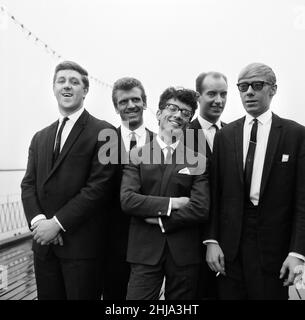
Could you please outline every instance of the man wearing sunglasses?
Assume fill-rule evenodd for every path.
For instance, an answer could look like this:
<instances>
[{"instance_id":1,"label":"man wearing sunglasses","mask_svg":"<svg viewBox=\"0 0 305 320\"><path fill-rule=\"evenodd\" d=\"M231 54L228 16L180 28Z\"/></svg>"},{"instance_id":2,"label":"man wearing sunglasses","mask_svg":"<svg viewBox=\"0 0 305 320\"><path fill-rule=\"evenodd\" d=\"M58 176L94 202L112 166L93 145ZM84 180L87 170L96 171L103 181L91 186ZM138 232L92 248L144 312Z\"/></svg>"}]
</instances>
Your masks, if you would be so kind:
<instances>
[{"instance_id":1,"label":"man wearing sunglasses","mask_svg":"<svg viewBox=\"0 0 305 320\"><path fill-rule=\"evenodd\" d=\"M212 204L209 231L206 236L208 244L207 253L207 262L212 270L220 273L218 280L220 299L288 299L288 286L293 284L297 265L303 265L305 252L305 128L297 123L280 117L271 112L270 105L277 90L275 74L271 68L261 63L252 63L244 68L239 76L237 85L243 105L247 113L245 117L229 124L216 134L211 169Z\"/></svg>"},{"instance_id":2,"label":"man wearing sunglasses","mask_svg":"<svg viewBox=\"0 0 305 320\"><path fill-rule=\"evenodd\" d=\"M200 154L194 154L193 150L186 148L182 140L184 130L194 114L197 107L197 94L193 90L172 88L165 89L161 96L157 113L157 119L159 123L158 135L148 144L141 148L133 149L130 156L132 162L124 167L121 188L121 205L126 214L131 215L127 256L127 260L130 264L131 270L127 293L127 300L157 300L165 276L165 300L187 300L195 298L198 281L199 266L204 261L201 252L201 235L202 223L207 220L209 209L209 190L207 174L205 172L206 158Z\"/></svg>"}]
</instances>

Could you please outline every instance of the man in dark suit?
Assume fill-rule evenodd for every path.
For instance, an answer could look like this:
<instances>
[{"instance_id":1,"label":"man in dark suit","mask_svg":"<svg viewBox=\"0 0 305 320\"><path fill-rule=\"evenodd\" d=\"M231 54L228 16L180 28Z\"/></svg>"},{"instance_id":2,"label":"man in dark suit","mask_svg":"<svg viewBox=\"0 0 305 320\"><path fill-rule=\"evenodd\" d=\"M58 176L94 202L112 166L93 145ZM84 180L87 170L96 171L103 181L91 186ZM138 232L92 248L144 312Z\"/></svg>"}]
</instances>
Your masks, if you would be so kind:
<instances>
[{"instance_id":1,"label":"man in dark suit","mask_svg":"<svg viewBox=\"0 0 305 320\"><path fill-rule=\"evenodd\" d=\"M107 217L106 232L106 265L104 274L105 278L104 283L103 300L125 300L126 298L128 279L129 281L130 268L126 260L129 224L130 217L122 212L120 202L120 190L123 164L128 162L128 152L134 147L140 147L152 140L153 133L144 126L143 121L143 112L146 108L146 96L144 88L141 82L134 78L127 77L119 79L115 82L112 90L112 99L116 112L120 115L121 121L121 126L117 128L118 137L119 163L117 167L115 182L115 189Z\"/></svg>"},{"instance_id":2,"label":"man in dark suit","mask_svg":"<svg viewBox=\"0 0 305 320\"><path fill-rule=\"evenodd\" d=\"M212 270L221 273L219 277L219 294L221 299L288 299L288 286L293 283L297 266L303 264L305 252L305 128L297 123L280 117L271 112L270 105L277 90L275 74L271 68L261 63L252 63L244 68L239 75L237 86L247 115L240 119L227 125L217 133L215 138L211 172L212 194L211 224L206 238L209 242L207 252L207 262Z\"/></svg>"},{"instance_id":3,"label":"man in dark suit","mask_svg":"<svg viewBox=\"0 0 305 320\"><path fill-rule=\"evenodd\" d=\"M189 128L195 131L190 131L191 137L194 136L194 150L202 153L209 159L211 156L213 149L213 143L216 132L222 128L225 124L224 122L220 121L220 117L226 105L228 85L226 76L218 72L210 71L212 72L202 73L196 78L196 90L200 95L198 100L200 105L199 113L198 117L191 122ZM217 299L217 287L215 275L210 269L205 261L201 267L197 299ZM206 256L206 245L202 245L202 252L203 256ZM190 144L189 147L193 144Z\"/></svg>"},{"instance_id":4,"label":"man in dark suit","mask_svg":"<svg viewBox=\"0 0 305 320\"><path fill-rule=\"evenodd\" d=\"M22 198L25 214L34 236L33 247L35 272L38 295L38 299L101 299L101 266L102 242L101 233L104 213L100 210L105 204L111 188L111 179L114 173L114 168L111 164L102 165L99 160L98 154L103 142L98 140L99 133L104 129L115 130L109 123L97 119L90 115L84 108L83 103L89 88L88 74L86 70L74 62L66 61L56 66L53 82L53 91L58 103L59 111L59 120L34 135L29 150L27 170L21 184L22 192Z\"/></svg>"},{"instance_id":5,"label":"man in dark suit","mask_svg":"<svg viewBox=\"0 0 305 320\"><path fill-rule=\"evenodd\" d=\"M180 140L183 136L183 131L193 115L197 107L197 96L193 90L169 88L161 94L157 116L159 127L158 134L151 143L131 151L131 163L124 167L121 189L121 205L125 213L131 215L127 256L131 269L127 295L128 300L158 299L164 276L165 276L165 299L193 299L196 293L199 268L199 264L202 263L200 230L204 221L208 219L209 203L209 194L208 179L205 170L206 161L205 157L184 146Z\"/></svg>"},{"instance_id":6,"label":"man in dark suit","mask_svg":"<svg viewBox=\"0 0 305 320\"><path fill-rule=\"evenodd\" d=\"M205 154L209 158L211 155L213 148L213 144L215 133L225 125L220 119L220 117L225 108L227 97L227 92L228 88L226 76L218 72L210 71L212 72L202 73L196 78L196 90L200 95L198 99L200 106L198 117L191 122L188 128L194 130L194 150Z\"/></svg>"}]
</instances>

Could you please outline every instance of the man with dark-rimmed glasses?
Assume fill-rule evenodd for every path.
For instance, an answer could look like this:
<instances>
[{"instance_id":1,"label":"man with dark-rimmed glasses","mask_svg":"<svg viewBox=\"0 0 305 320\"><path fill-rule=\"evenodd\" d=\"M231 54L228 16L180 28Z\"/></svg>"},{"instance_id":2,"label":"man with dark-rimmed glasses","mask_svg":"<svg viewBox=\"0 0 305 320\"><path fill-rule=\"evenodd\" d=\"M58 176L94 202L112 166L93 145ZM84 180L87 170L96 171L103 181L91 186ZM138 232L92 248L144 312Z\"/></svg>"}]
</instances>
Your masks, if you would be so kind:
<instances>
[{"instance_id":1,"label":"man with dark-rimmed glasses","mask_svg":"<svg viewBox=\"0 0 305 320\"><path fill-rule=\"evenodd\" d=\"M208 218L209 206L209 192L208 179L205 170L206 160L203 155L195 153L183 144L183 132L193 116L197 107L197 93L191 90L171 87L165 90L160 97L159 108L157 112L157 119L159 123L159 132L150 143L141 148L133 149L130 156L132 162L124 167L121 188L121 206L124 211L131 216L127 255L127 260L130 264L131 270L127 293L127 300L153 300L158 299L164 276L165 278L165 300L187 300L195 298L198 281L199 266L204 261L201 252L201 231L203 224ZM192 162L192 154L196 157L196 162Z\"/></svg>"},{"instance_id":2,"label":"man with dark-rimmed glasses","mask_svg":"<svg viewBox=\"0 0 305 320\"><path fill-rule=\"evenodd\" d=\"M293 284L298 265L303 264L305 252L305 128L296 122L281 118L270 111L270 104L277 90L276 78L272 69L263 63L252 63L244 68L239 75L237 87L244 107L247 112L246 116L226 126L216 134L211 169L211 182L212 198L211 219L207 236L207 262L212 270L221 274L218 278L219 294L220 299L288 299L288 285Z\"/></svg>"}]
</instances>

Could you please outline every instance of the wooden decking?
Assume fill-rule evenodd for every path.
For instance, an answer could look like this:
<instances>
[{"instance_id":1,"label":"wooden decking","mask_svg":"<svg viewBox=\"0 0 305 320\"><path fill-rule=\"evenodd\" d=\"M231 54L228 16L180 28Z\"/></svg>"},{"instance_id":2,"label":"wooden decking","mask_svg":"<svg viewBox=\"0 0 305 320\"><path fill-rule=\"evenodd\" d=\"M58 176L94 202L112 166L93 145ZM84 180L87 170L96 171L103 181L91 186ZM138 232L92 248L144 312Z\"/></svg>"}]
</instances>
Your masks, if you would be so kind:
<instances>
[{"instance_id":1,"label":"wooden decking","mask_svg":"<svg viewBox=\"0 0 305 320\"><path fill-rule=\"evenodd\" d=\"M0 289L0 300L36 300L37 298L36 284L35 280L33 262L33 254L31 248L31 240L26 240L1 249L0 250L0 265L7 266L8 276L8 286L6 290ZM293 285L289 290L290 300L305 300L305 290L299 290L298 293Z\"/></svg>"},{"instance_id":2,"label":"wooden decking","mask_svg":"<svg viewBox=\"0 0 305 320\"><path fill-rule=\"evenodd\" d=\"M31 240L27 240L20 243L12 246L6 247L0 250L0 265L7 266L8 280L8 286L6 290L0 289L0 300L33 300L37 299L36 285L34 273L33 260L33 254L31 248Z\"/></svg>"}]
</instances>

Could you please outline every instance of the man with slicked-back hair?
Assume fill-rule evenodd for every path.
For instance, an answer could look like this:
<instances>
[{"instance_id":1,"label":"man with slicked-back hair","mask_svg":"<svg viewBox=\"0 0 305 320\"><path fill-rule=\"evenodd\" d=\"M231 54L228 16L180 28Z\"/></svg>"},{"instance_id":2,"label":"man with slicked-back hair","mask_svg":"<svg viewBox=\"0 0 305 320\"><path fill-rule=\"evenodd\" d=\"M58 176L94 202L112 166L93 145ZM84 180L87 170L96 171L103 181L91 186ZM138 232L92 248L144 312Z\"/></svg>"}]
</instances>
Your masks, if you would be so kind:
<instances>
[{"instance_id":1,"label":"man with slicked-back hair","mask_svg":"<svg viewBox=\"0 0 305 320\"><path fill-rule=\"evenodd\" d=\"M145 90L141 82L137 79L130 77L119 78L114 84L112 91L112 99L116 113L120 115L121 123L117 130L119 157L118 158L119 162L115 176L115 186L107 219L106 230L105 234L106 238L105 244L107 249L106 252L105 263L103 300L126 300L127 288L130 272L130 267L126 260L129 224L130 218L122 212L120 201L120 189L124 164L128 158L128 153L131 148L140 147L152 140L153 133L144 126L143 117L143 113L146 108L147 100Z\"/></svg>"},{"instance_id":2,"label":"man with slicked-back hair","mask_svg":"<svg viewBox=\"0 0 305 320\"><path fill-rule=\"evenodd\" d=\"M30 145L27 169L21 185L22 191L22 198L25 214L33 234L34 263L38 297L39 300L89 300L101 298L102 256L103 252L102 229L105 211L100 208L105 208L111 188L114 171L114 166L110 164L102 164L99 152L104 142L97 139L103 129L115 131L115 128L105 121L99 120L89 114L84 108L84 101L89 89L88 72L75 62L65 61L56 66L53 82L53 91L58 103L59 115L59 120L35 134Z\"/></svg>"}]
</instances>

